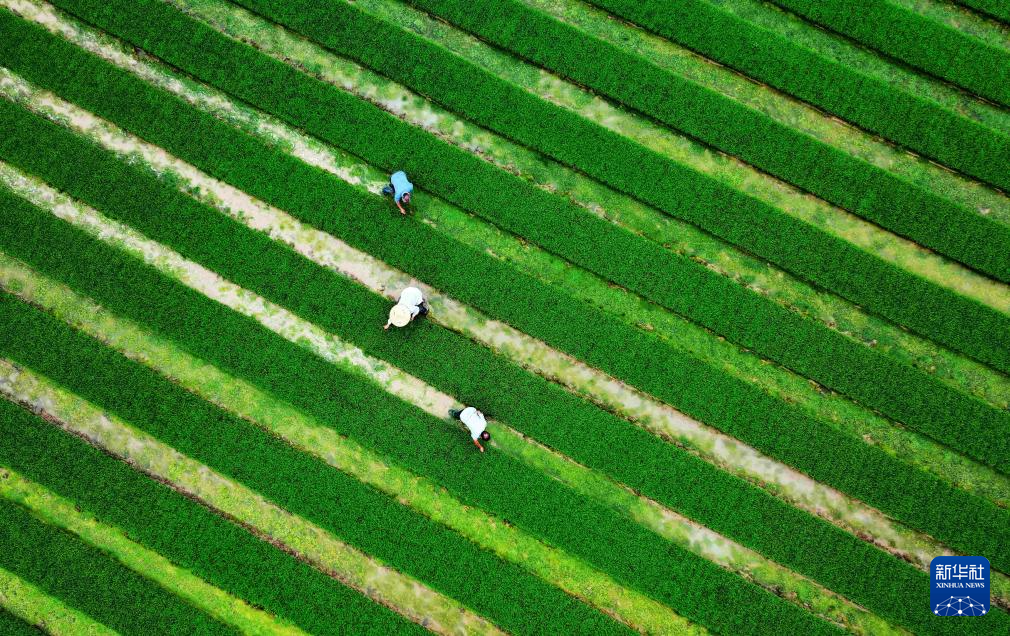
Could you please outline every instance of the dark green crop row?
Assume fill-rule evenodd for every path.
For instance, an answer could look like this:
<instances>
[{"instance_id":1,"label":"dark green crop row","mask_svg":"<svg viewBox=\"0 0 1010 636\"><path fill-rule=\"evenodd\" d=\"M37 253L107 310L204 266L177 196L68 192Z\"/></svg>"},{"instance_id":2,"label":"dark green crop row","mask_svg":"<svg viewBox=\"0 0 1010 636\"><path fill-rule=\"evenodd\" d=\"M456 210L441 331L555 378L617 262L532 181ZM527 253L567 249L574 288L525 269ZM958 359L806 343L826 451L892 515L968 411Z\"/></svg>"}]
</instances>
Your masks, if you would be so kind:
<instances>
[{"instance_id":1,"label":"dark green crop row","mask_svg":"<svg viewBox=\"0 0 1010 636\"><path fill-rule=\"evenodd\" d=\"M466 505L480 508L596 566L616 580L658 600L687 617L720 631L763 633L769 626L792 633L829 634L834 628L792 604L709 561L669 542L604 506L585 500L551 477L503 453L477 454L463 430L446 419L437 419L393 397L379 387L340 370L217 303L171 282L154 281L147 287L139 263L88 260L74 242L61 242L49 227L42 245L21 233L22 240L51 258L57 253L74 257L66 262L91 277L79 287L102 298L112 310L146 322L208 362L221 365L318 418L342 434L359 440L419 475L429 477ZM152 412L166 414L176 427L178 414L194 412L189 395L178 389L179 399L155 384L140 384L128 374L114 374L107 360L68 342L34 333L31 326L18 321L16 331L27 341L47 343L45 354L8 344L16 360L57 377L105 408L126 415L121 409L134 407L130 421ZM254 267L275 266L260 253L250 259L233 243L232 257ZM332 502L325 490L312 490L303 494ZM120 298L113 300L105 287L117 285ZM218 234L201 237L210 244L225 239ZM220 426L218 414L201 429ZM746 612L726 612L727 607L747 608ZM166 221L166 225L183 225L181 219ZM384 506L400 507L393 497ZM205 416L215 411L209 406L200 413ZM249 452L236 454L244 461ZM174 437L165 441L187 443Z\"/></svg>"},{"instance_id":2,"label":"dark green crop row","mask_svg":"<svg viewBox=\"0 0 1010 636\"><path fill-rule=\"evenodd\" d=\"M682 256L676 255L558 199L357 99L321 83L171 11L148 26L154 34L164 28L188 36L148 43L172 62L229 89L244 98L388 168L403 162L416 178L467 209L480 210L489 219L609 279L641 293L739 343L857 399L984 462L1010 471L1010 415L852 340L815 321L805 319ZM236 160L248 165L250 153L238 147L251 143L240 135L225 133L220 122L183 105L179 101L61 41L27 27L17 49L7 51L8 64L32 79L143 136L229 182ZM296 194L256 180L250 184L247 177L237 186L271 202L287 207ZM1010 345L970 332L995 350ZM200 140L231 135L217 147ZM164 126L163 113L185 126ZM47 61L55 57L69 62L57 69ZM109 87L98 92L91 89L98 81ZM951 294L951 303L966 299ZM292 209L305 209L303 200ZM361 240L356 231L349 241ZM128 25L137 29L140 18ZM297 168L284 167L284 175ZM436 176L433 166L445 172Z\"/></svg>"},{"instance_id":3,"label":"dark green crop row","mask_svg":"<svg viewBox=\"0 0 1010 636\"><path fill-rule=\"evenodd\" d=\"M7 328L0 335L0 353L56 381L82 397L210 467L246 485L287 510L313 522L392 567L409 574L460 601L511 633L541 633L554 628L560 633L627 633L623 626L510 563L501 560L453 532L240 419L219 410L154 373L24 303L11 300L0 303ZM133 296L132 315L173 321L177 329L192 329L192 336L217 334L223 323L198 310L207 301L159 277L157 273L128 260L45 213L11 200L4 195L3 210L15 223L2 229L6 252L14 241L25 241L25 251L32 251L40 269L68 257L61 269L80 268L81 276L67 276L88 291L99 291L106 279L121 286L123 296ZM260 349L248 323L244 334L227 345L237 357L244 357L266 368L282 363L277 342L271 350ZM339 401L334 378L319 378L318 390L331 402ZM147 296L167 299L161 306ZM24 225L37 221L35 229Z\"/></svg>"},{"instance_id":4,"label":"dark green crop row","mask_svg":"<svg viewBox=\"0 0 1010 636\"><path fill-rule=\"evenodd\" d=\"M780 178L886 228L1001 280L1010 281L1010 228L969 208L949 201L856 156L843 152L723 95L655 65L644 58L588 34L518 0L487 0L475 4L472 0L411 0L411 3L517 55L620 101L624 104L748 162ZM303 16L303 0L284 3L284 7Z\"/></svg>"},{"instance_id":5,"label":"dark green crop row","mask_svg":"<svg viewBox=\"0 0 1010 636\"><path fill-rule=\"evenodd\" d=\"M1010 107L1010 52L987 43L907 8L882 0L864 1L856 12L844 4L809 0L770 0L774 3L830 30L850 38L866 46L1002 105Z\"/></svg>"},{"instance_id":6,"label":"dark green crop row","mask_svg":"<svg viewBox=\"0 0 1010 636\"><path fill-rule=\"evenodd\" d=\"M92 179L106 191L123 193L101 203L122 207L127 200L135 209L116 216L269 297L357 342L364 341L369 350L399 362L409 362L407 369L433 375L451 389L461 374L470 388L465 395L530 434L548 433L545 442L576 450L576 457L618 466L617 475L640 475L678 509L688 509L702 519L832 586L855 594L861 602L879 603L880 598L864 597L865 573L844 564L859 563L886 574L889 580L915 586L923 575L847 533L791 507L760 490L647 433L498 358L489 351L446 329L427 325L407 333L415 340L410 347L376 328L389 301L300 257L250 230L229 221L170 190L157 197L163 186L133 169L70 150L67 143L49 147L45 130L15 125L41 143L35 145L68 167L61 176L50 169L43 174L79 195ZM417 448L422 432L400 429L392 431L371 426L353 432L409 466L439 450ZM303 353L301 376L314 378L308 389L284 395L307 410L316 408L318 387L328 368ZM434 471L433 478L444 484L458 480L459 496L467 496L466 479L450 461L436 464L450 472ZM171 219L143 220L150 209L172 209ZM522 469L511 465L501 469L513 487ZM346 401L357 405L385 398L373 394ZM473 453L472 449L455 433L459 453ZM383 418L402 423L410 420L410 412ZM521 502L501 513L516 520ZM326 421L340 421L328 410L314 413ZM510 387L494 393L494 401L484 402L490 387ZM521 500L532 495L533 485L518 488ZM625 440L628 448L615 456L612 445ZM479 504L488 508L500 503L500 494ZM425 458L414 470L433 472ZM442 430L432 446L447 446ZM610 527L610 547L622 544ZM435 361L451 358L457 363L448 368ZM789 541L781 540L785 527L794 530ZM583 428L596 422L593 434L587 436ZM267 278L263 272L267 267L278 274ZM496 482L485 466L483 477ZM263 351L263 345L246 346L253 351ZM645 464L631 464L637 454ZM635 546L650 542L638 536ZM201 350L204 360L213 354ZM379 404L370 411L383 412ZM553 504L558 515L564 510Z\"/></svg>"},{"instance_id":7,"label":"dark green crop row","mask_svg":"<svg viewBox=\"0 0 1010 636\"><path fill-rule=\"evenodd\" d=\"M480 124L584 172L671 215L681 218L776 264L807 281L836 292L858 304L988 363L1002 364L1010 372L1010 344L980 334L978 328L1010 331L1010 318L982 304L909 273L852 244L739 191L729 185L687 167L515 86L432 42L368 14L355 5L338 0L297 7L275 0L238 0L240 4L277 14L306 36L397 81ZM470 195L464 208L501 217L500 192L488 193L499 184L483 186L469 179L463 190ZM423 183L445 198L459 194L445 180L444 172L455 171L453 164L442 160L426 168L431 177ZM377 136L363 135L356 128L351 135L352 152L366 158L384 152L375 148ZM556 229L537 216L537 233L527 237L538 242L537 234L572 244L567 223ZM612 245L597 253L596 260L631 263L627 253ZM155 18L133 10L131 26L142 19L155 26ZM635 282L642 280L641 272L657 268L653 260L636 268ZM416 143L412 136L388 141L412 149ZM600 275L635 289L634 285L603 270ZM527 199L509 197L504 206L528 205ZM333 125L308 129L324 137ZM195 52L189 56L203 65L207 60ZM578 241L579 251L588 251L589 243ZM548 215L555 218L557 203ZM142 44L155 44L147 37Z\"/></svg>"},{"instance_id":8,"label":"dark green crop row","mask_svg":"<svg viewBox=\"0 0 1010 636\"><path fill-rule=\"evenodd\" d=\"M1000 20L1006 23L1010 23L1010 4L1003 0L954 0L959 4L976 10L985 14L990 17Z\"/></svg>"},{"instance_id":9,"label":"dark green crop row","mask_svg":"<svg viewBox=\"0 0 1010 636\"><path fill-rule=\"evenodd\" d=\"M26 622L2 608L0 608L0 634L4 634L10 636L40 636L47 633L40 627L30 624Z\"/></svg>"},{"instance_id":10,"label":"dark green crop row","mask_svg":"<svg viewBox=\"0 0 1010 636\"><path fill-rule=\"evenodd\" d=\"M5 499L0 500L0 566L69 606L78 610L119 633L144 635L163 633L166 625L172 625L180 634L218 634L237 633L234 629L215 620L152 581L131 570L100 550L84 543L76 536L43 522L29 511Z\"/></svg>"},{"instance_id":11,"label":"dark green crop row","mask_svg":"<svg viewBox=\"0 0 1010 636\"><path fill-rule=\"evenodd\" d=\"M70 500L82 509L126 532L128 536L216 586L272 614L288 619L301 628L313 634L418 634L427 633L422 628L253 535L185 497L24 410L0 400L0 463ZM1 311L5 319L14 314L30 314L28 307L11 307L14 303L8 296ZM45 341L33 341L34 346L46 346Z\"/></svg>"},{"instance_id":12,"label":"dark green crop row","mask_svg":"<svg viewBox=\"0 0 1010 636\"><path fill-rule=\"evenodd\" d=\"M35 129L23 122L16 126L47 151L36 156L56 157L56 167L36 164L32 167L75 195L88 197L102 209L245 286L337 332L368 342L381 354L405 350L376 327L381 322L387 302L260 235L208 210L134 169L73 147L72 135L64 131L62 143L46 144L60 128L50 124ZM657 472L651 479L675 506L685 508L746 543L756 545L773 556L883 612L891 612L889 593L868 592L852 563L871 564L876 572L887 571L891 582L907 581L910 590L923 575L848 535L782 503L668 445L651 463ZM583 418L573 419L571 404L580 402L554 386L553 392L530 395L499 395L494 412L531 434L550 429L562 449L575 446L577 458L609 455L613 465L613 442L625 438L641 456L666 446L654 439L648 448L640 441L651 436L604 414L594 452L586 450ZM499 362L487 351L441 328L417 330L442 346L413 347L411 371L438 369L438 360L474 361L470 387L528 386L522 370ZM353 432L419 472L428 472L442 484L457 482L458 496L464 499L475 494L451 464L428 465L425 457L446 452L417 447L418 441L439 427L401 430L411 413L388 418L401 424L393 431L369 427ZM328 422L340 420L319 403L319 394L333 393L318 386L333 371L310 355L299 352L300 364L291 376L314 378L309 384L278 380L265 387ZM500 477L518 488L520 499L498 513L511 520L523 519L524 501L536 488L515 486L520 467L508 466ZM264 365L279 367L249 353L251 359L234 372L258 379ZM361 196L363 212L377 219L391 219L374 197ZM531 428L511 409L524 404L539 412ZM680 364L666 370L704 382L706 377ZM354 404L376 402L375 412L383 411L376 401L388 398L380 393L346 400ZM492 491L492 497L476 503L491 511L502 504L500 493ZM248 351L267 351L267 344L251 343L248 336L235 335L230 340L244 338ZM171 209L172 215L151 217L146 210ZM782 542L782 528L795 528L797 535ZM204 348L195 353L215 362L215 352ZM435 373L435 377L453 376L455 367ZM748 513L723 505L736 500ZM438 438L430 444L437 449L450 443ZM592 414L593 408L582 402L581 414ZM295 353L277 353L279 359L291 359ZM347 391L347 380L332 382ZM641 550L645 540L637 537L634 544ZM237 364L233 355L220 364ZM483 477L496 481L485 466ZM374 315L374 321L361 321L362 315ZM456 450L473 453L465 443ZM538 379L532 386L551 386ZM683 492L685 483L693 484L690 492ZM535 532L546 533L543 526L535 526ZM478 269L471 261L466 272ZM669 465L657 462L669 457Z\"/></svg>"},{"instance_id":13,"label":"dark green crop row","mask_svg":"<svg viewBox=\"0 0 1010 636\"><path fill-rule=\"evenodd\" d=\"M114 73L70 58L65 52L49 51L48 59L61 59L67 75L51 84L59 92L69 89L75 102L111 106L101 111L214 175L317 226L464 300L653 394L698 419L712 424L819 479L855 496L965 552L985 553L998 567L1010 569L1007 545L993 530L1010 528L1004 512L829 426L803 417L784 403L670 347L665 342L531 280L485 254L458 245L419 222L389 215L388 204L283 154L270 150L207 116L200 116L162 94L151 99L148 85L94 84L96 94L75 84L77 77L94 83ZM179 244L179 237L157 235L163 241L247 287L326 325L325 310L334 294L287 291L293 288L285 273L293 270L293 264L274 269L282 278L269 287L260 278L233 267L227 240L219 245L205 244L198 233L187 236L190 246ZM936 516L927 501L957 501L958 514ZM150 232L159 231L142 216L132 222ZM103 186L88 196L113 196L116 191ZM185 208L187 204L175 200L158 207ZM257 241L256 251L271 249L266 238ZM879 488L880 475L890 475L889 488ZM204 236L225 231L221 222ZM75 179L67 178L67 187L81 188ZM23 41L42 41L39 33ZM192 222L202 217L215 218L199 211ZM21 161L37 161L31 153Z\"/></svg>"},{"instance_id":14,"label":"dark green crop row","mask_svg":"<svg viewBox=\"0 0 1010 636\"><path fill-rule=\"evenodd\" d=\"M1010 161L1010 136L976 122L924 97L919 96L804 47L787 36L748 22L707 0L684 0L673 3L662 0L591 0L592 4L752 77L959 171L1006 190L1010 188L1010 173L1004 168Z\"/></svg>"}]
</instances>

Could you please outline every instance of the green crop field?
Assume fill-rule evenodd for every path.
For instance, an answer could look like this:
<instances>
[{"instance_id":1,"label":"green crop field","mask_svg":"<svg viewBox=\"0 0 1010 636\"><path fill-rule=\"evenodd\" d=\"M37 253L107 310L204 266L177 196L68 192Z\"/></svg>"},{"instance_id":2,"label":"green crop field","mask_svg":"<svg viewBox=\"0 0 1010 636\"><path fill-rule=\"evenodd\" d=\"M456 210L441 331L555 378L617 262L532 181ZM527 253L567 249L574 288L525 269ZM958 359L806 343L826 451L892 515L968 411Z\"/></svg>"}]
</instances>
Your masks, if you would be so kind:
<instances>
[{"instance_id":1,"label":"green crop field","mask_svg":"<svg viewBox=\"0 0 1010 636\"><path fill-rule=\"evenodd\" d=\"M0 0L0 636L11 634L693 634L1010 634L1010 196L1010 2L978 0ZM931 560L944 555L983 556L990 562L990 597L983 617L937 617L930 602ZM391 308L408 285L421 289L431 311L403 328L382 329ZM491 439L479 450L449 411L471 405L486 413ZM415 185L405 216L382 189L399 169Z\"/></svg>"}]
</instances>

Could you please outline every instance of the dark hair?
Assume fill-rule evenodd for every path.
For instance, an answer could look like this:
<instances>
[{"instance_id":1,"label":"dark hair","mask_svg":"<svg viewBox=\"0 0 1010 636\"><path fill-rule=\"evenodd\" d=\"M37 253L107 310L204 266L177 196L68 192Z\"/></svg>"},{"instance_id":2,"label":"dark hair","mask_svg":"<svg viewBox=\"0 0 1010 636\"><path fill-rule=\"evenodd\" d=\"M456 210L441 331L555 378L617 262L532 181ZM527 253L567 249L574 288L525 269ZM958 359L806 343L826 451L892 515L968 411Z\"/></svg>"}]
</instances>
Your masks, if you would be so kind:
<instances>
[{"instance_id":1,"label":"dark hair","mask_svg":"<svg viewBox=\"0 0 1010 636\"><path fill-rule=\"evenodd\" d=\"M411 192L406 192L401 196L401 200L406 203L410 201L411 196Z\"/></svg>"},{"instance_id":2,"label":"dark hair","mask_svg":"<svg viewBox=\"0 0 1010 636\"><path fill-rule=\"evenodd\" d=\"M489 432L485 430L480 435L481 439L485 440L486 441L490 440L491 436Z\"/></svg>"}]
</instances>

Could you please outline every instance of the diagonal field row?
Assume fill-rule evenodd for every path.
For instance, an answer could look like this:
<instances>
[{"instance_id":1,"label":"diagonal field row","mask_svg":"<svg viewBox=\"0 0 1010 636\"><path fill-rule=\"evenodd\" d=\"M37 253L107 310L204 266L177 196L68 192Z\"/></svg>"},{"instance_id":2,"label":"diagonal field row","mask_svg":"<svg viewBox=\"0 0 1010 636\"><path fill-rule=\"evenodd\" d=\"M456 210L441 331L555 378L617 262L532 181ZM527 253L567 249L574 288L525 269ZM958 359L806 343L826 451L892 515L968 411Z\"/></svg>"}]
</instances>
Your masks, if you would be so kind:
<instances>
[{"instance_id":1,"label":"diagonal field row","mask_svg":"<svg viewBox=\"0 0 1010 636\"><path fill-rule=\"evenodd\" d=\"M770 173L917 242L998 278L1010 278L1010 261L998 245L1010 242L1010 226L965 206L957 206L886 171L819 142L786 124L740 106L736 101L663 70L641 57L627 53L617 46L592 38L578 29L518 1L495 4L496 11L472 12L471 5L460 1L420 0L413 3L529 60L618 100L622 103L721 150L737 156Z\"/></svg>"},{"instance_id":2,"label":"diagonal field row","mask_svg":"<svg viewBox=\"0 0 1010 636\"><path fill-rule=\"evenodd\" d=\"M592 159L579 145L603 139L612 162L640 156L685 171L685 185L726 188L731 200L758 211L748 186L693 172L692 161L618 133L560 82L567 105L529 87L522 73L544 73L451 29L388 0L301 5L302 17L273 2L202 0L57 4L209 83L204 87L142 52L94 56L108 36L90 35L43 2L5 0L0 16L0 203L0 314L7 329L0 333L0 509L11 550L1 560L0 622L53 623L49 631L153 633L172 620L191 633L325 633L429 630L441 633L836 633L963 633L964 627L900 602L925 586L928 558L939 553L984 553L997 570L1010 571L1004 375L920 338L883 350L685 256L635 227L681 227L620 191L656 205L655 194ZM991 281L988 299L892 264L896 282L920 281L908 298L957 302L925 328L906 311L864 328L888 334L909 326L937 342L962 333L963 307L999 318L1006 289ZM379 329L390 300L407 282L423 287L434 313L405 332ZM392 167L405 167L420 184L415 217L394 216L376 192ZM444 416L462 402L488 410L495 439L482 456ZM300 65L305 53L325 66L338 58L317 45L330 46L405 83L406 89L351 64L353 89ZM267 20L257 33L283 36L266 48L223 25L249 6L319 41L304 40ZM629 215L613 220L545 185L564 180ZM1000 368L1000 344L978 333L956 348ZM505 117L472 104L480 85L499 92L516 111ZM381 63L383 53L406 63L422 49L439 62L409 70ZM462 129L504 151L489 161L458 137ZM1010 618L1000 609L969 630L1010 630ZM1010 578L994 571L994 602L1010 606ZM939 376L909 360L935 352L944 356ZM689 228L679 236L718 251L725 245ZM396 107L382 87L427 95ZM642 132L652 123L630 112L614 119ZM550 1L507 5L526 16ZM803 386L809 377L849 397ZM537 112L552 122L531 136ZM947 501L947 514L938 517L928 502ZM770 205L775 223L795 218ZM562 128L586 137L560 139Z\"/></svg>"},{"instance_id":3,"label":"diagonal field row","mask_svg":"<svg viewBox=\"0 0 1010 636\"><path fill-rule=\"evenodd\" d=\"M743 572L764 587L780 586L788 599L795 593L813 611L841 622L865 627L868 631L887 631L888 627L872 616L732 542L690 522L656 503L634 495L628 490L496 423L494 447L509 453L563 481L586 497L602 500L656 533L733 570ZM207 365L190 358L178 349L113 316L62 287L45 280L12 261L3 265L2 284L6 290L17 289L19 297L47 310L131 358L139 361L217 405L268 428L283 430L283 422L305 420L302 416L242 382L216 371L209 372ZM441 415L454 400L417 380L366 356L349 345L329 338L326 344L313 345L317 354L338 364L351 365L351 370L381 384L388 391L424 410ZM289 326L284 337L302 344L314 340L311 328ZM256 319L267 326L272 322L275 330L282 320L261 315ZM256 299L242 298L242 304L255 305ZM254 311L246 305L243 311Z\"/></svg>"},{"instance_id":4,"label":"diagonal field row","mask_svg":"<svg viewBox=\"0 0 1010 636\"><path fill-rule=\"evenodd\" d=\"M671 259L669 254L617 232L585 215L562 217L556 208L550 213L568 228L566 232L543 223L544 216L527 210L515 210L505 227L549 244L579 264L589 263L594 271L606 273L605 278L626 284L722 332L736 340L844 392L857 394L860 399L909 425L924 426L942 441L961 445L959 449L998 468L1008 455L1000 450L1002 431L1010 425L1010 414L987 408L974 400L952 394L917 371L889 363L876 352L802 320L791 313L767 307L767 303L693 263ZM374 138L393 139L399 133L387 127L401 125L375 110L360 110L358 102L333 108L353 108L359 111L338 122L332 119L317 124L356 152L364 152L383 166L390 159L374 156L380 147L372 143L367 150L351 121L365 121L375 128ZM424 134L409 145L417 162L424 144L435 153L423 161L429 165L444 165L447 159L437 154L445 150ZM492 190L502 190L500 186L476 191L457 186L453 198L471 208L484 206L479 199ZM636 274L658 260L671 266L676 274L666 278L643 279ZM965 426L965 413L993 434L951 434ZM520 200L528 204L535 191L518 194L494 209L500 214ZM981 337L987 327L981 326L971 331L988 349L1005 347L1000 340ZM280 79L249 85L254 79L247 76L240 91L262 93L262 88ZM239 69L216 81L230 84L240 81ZM598 249L587 246L587 241L599 239L602 234L607 240ZM311 80L297 75L282 81L294 85ZM276 92L256 96L256 100L278 101ZM613 259L613 249L624 245L622 260ZM726 315L725 306L739 305L738 314ZM330 91L319 98L332 102L339 94ZM482 169L491 177L499 178L479 162L472 167ZM851 366L843 374L837 361L846 360ZM570 231L581 226L585 234L577 238ZM234 49L228 57L242 56L242 49ZM402 153L402 146L390 147L389 152ZM273 107L287 109L293 100ZM894 289L882 282L879 291ZM259 61L251 57L245 69ZM300 118L316 116L306 111ZM922 308L920 316L931 313ZM712 303L713 293L720 299Z\"/></svg>"},{"instance_id":5,"label":"diagonal field row","mask_svg":"<svg viewBox=\"0 0 1010 636\"><path fill-rule=\"evenodd\" d=\"M858 15L824 3L817 3L806 0L772 0L777 4L833 31L846 36L868 47L1004 106L1010 106L1010 47L1004 39L1001 46L972 36L917 11L914 3L909 1L877 0L866 3ZM940 55L945 50L958 51L956 56Z\"/></svg>"},{"instance_id":6,"label":"diagonal field row","mask_svg":"<svg viewBox=\"0 0 1010 636\"><path fill-rule=\"evenodd\" d=\"M297 221L285 216L277 210L272 211L247 204L242 206L237 215L225 208L225 212L241 221L247 218L259 218L250 226L263 231L270 231L271 235L287 243L306 256L325 266L334 267L350 275L366 276L371 282L367 283L373 290L381 291L383 284L400 287L395 281L389 279L389 275L379 275L373 271L376 265L363 262L361 257L349 254L347 249L336 246L329 248L334 252L328 255L325 251L310 247L327 241L325 236L319 237L313 236L311 231L301 230L292 232L275 234L271 227L289 227L298 225ZM177 187L186 192L190 192L200 187L208 187L206 177L202 179L198 177L196 182L191 181L192 176L178 172L172 172L171 180L177 183ZM789 491L792 486L789 481L783 481L773 473L757 473L756 477L760 479L774 479L777 485ZM229 192L219 185L214 188L215 195L232 202L234 206L239 198L234 192ZM859 532L867 532L876 537L883 537L879 534L881 529L879 520L868 526L860 528ZM490 333L491 339L486 336L471 332L471 336L498 346L502 346L502 341ZM434 304L441 310L439 315L447 315L456 312L436 297ZM866 510L854 511L843 517L847 521L866 516ZM129 142L122 138L105 142L112 147L121 147ZM807 508L813 510L825 505L833 506L831 499L818 499L815 504L817 508ZM577 382L571 386L578 389L593 392L592 385L587 385ZM648 411L630 413L636 417L649 418ZM80 126L83 116L78 112L71 115ZM516 401L538 403L543 399L528 398ZM384 355L395 355L395 350L387 348L383 350ZM25 186L8 181L8 185L24 190ZM462 324L465 332L466 325L474 320L464 318ZM729 461L740 462L744 458L738 457ZM614 396L619 400L630 399L619 395ZM459 345L452 348L459 356ZM788 476L789 480L796 481L796 475ZM553 443L565 443L555 437ZM490 396L481 396L481 401L486 401ZM484 367L486 363L470 365ZM371 331L366 327L362 333L367 333ZM422 371L430 376L430 370ZM521 358L528 363L529 358ZM516 384L517 380L513 380L510 384ZM493 375L500 375L500 370ZM439 380L444 383L444 376ZM558 374L557 369L551 373ZM676 428L668 430L676 432ZM409 281L402 279L404 284ZM52 205L47 202L42 205ZM614 408L619 408L619 402ZM544 434L543 428L539 434ZM160 159L161 164L166 160ZM720 445L717 440L716 446ZM506 400L503 405L508 404ZM208 203L213 204L209 199Z\"/></svg>"},{"instance_id":7,"label":"diagonal field row","mask_svg":"<svg viewBox=\"0 0 1010 636\"><path fill-rule=\"evenodd\" d=\"M874 495L873 496L877 499L881 498L880 497L880 493L878 492ZM880 489L874 489L875 491ZM375 249L374 247L373 249Z\"/></svg>"},{"instance_id":8,"label":"diagonal field row","mask_svg":"<svg viewBox=\"0 0 1010 636\"><path fill-rule=\"evenodd\" d=\"M815 28L788 14L771 10L757 0L731 0L717 4L709 0L692 0L674 5L674 10L662 11L657 0L591 0L595 5L796 97L931 159L1004 190L1010 186L1006 171L1000 168L1010 152L1010 116L1005 111L971 99L939 83L928 80Z\"/></svg>"},{"instance_id":9,"label":"diagonal field row","mask_svg":"<svg viewBox=\"0 0 1010 636\"><path fill-rule=\"evenodd\" d=\"M887 448L890 453L913 458L917 465L939 474L963 487L986 492L997 501L1006 501L1004 478L985 474L956 455L907 435L883 421L867 428L874 418L868 413L840 400L827 401L803 379L778 372L777 368L747 362L726 342L714 360L712 347L719 343L703 331L632 298L626 298L602 281L583 276L563 263L559 265L529 249L527 245L503 235L483 231L475 221L449 206L421 203L418 212L423 221L451 238L480 249L488 249L531 275L566 288L572 294L611 312L619 306L617 314L633 324L649 323L657 327L656 335L682 348L687 346L696 354L722 364L731 355L741 364L739 377L751 381L763 377L765 388L792 401L800 401L818 417L829 422L842 422L855 433ZM227 120L240 120L242 129L272 146L272 135L279 135L296 149L280 148L308 163L333 173L352 184L360 186L362 181L374 180L371 191L377 192L380 182L379 172L345 156L338 157L329 149L263 120L262 114L237 113L229 107L221 108L228 98L218 93L206 94L207 88L179 92L177 78L145 74L145 78L178 94L189 103ZM33 98L31 89L14 88L13 97L36 111L44 101L43 111L51 107L51 97ZM57 106L57 121L68 117L78 129L87 118L78 111ZM118 152L123 144L119 141L103 142L104 128L98 124L98 141ZM971 378L970 387L977 381L969 368L959 365L949 371ZM936 365L942 352L932 348L922 353L929 355L924 362ZM117 65L134 70L147 62L132 59L128 64L120 60ZM76 41L85 47L90 37ZM13 80L8 77L4 82L8 88ZM560 275L544 276L552 270ZM226 200L234 197L229 194L222 194ZM988 380L999 380L989 373ZM186 177L174 173L173 179Z\"/></svg>"}]
</instances>

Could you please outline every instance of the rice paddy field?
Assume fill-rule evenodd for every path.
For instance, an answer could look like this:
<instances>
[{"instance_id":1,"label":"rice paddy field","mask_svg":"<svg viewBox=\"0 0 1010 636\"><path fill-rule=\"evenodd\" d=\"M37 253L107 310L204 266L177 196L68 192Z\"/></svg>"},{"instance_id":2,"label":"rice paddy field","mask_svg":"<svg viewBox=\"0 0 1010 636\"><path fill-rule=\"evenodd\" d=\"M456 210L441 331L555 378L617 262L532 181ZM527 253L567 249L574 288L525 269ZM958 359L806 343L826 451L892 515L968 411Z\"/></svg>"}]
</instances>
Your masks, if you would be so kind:
<instances>
[{"instance_id":1,"label":"rice paddy field","mask_svg":"<svg viewBox=\"0 0 1010 636\"><path fill-rule=\"evenodd\" d=\"M104 0L0 0L0 634L755 634L1010 634L1010 197L1010 5L1000 0ZM935 617L929 602L930 560L939 555L984 555L991 565L991 609L979 618ZM409 284L424 291L431 313L402 329L382 330L389 309ZM448 411L467 404L486 412L492 437L481 454ZM398 169L417 186L406 217L380 191Z\"/></svg>"}]
</instances>

